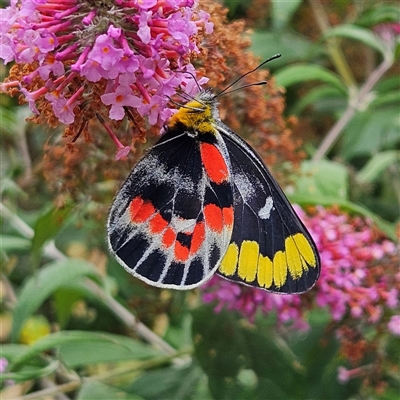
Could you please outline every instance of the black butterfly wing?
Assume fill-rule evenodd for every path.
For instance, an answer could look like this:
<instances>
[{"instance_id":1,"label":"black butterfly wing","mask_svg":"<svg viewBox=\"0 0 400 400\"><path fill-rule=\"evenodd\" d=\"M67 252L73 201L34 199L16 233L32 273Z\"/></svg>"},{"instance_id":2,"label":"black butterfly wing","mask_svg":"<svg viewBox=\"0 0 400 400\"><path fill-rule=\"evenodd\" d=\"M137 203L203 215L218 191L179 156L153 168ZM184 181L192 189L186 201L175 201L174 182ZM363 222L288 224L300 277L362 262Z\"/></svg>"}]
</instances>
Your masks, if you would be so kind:
<instances>
[{"instance_id":1,"label":"black butterfly wing","mask_svg":"<svg viewBox=\"0 0 400 400\"><path fill-rule=\"evenodd\" d=\"M213 275L228 247L232 231L233 217L233 197L231 184L229 179L213 182L213 171L204 167L204 159L208 155L220 155L221 163L225 163L223 153L218 142L205 144L180 129L167 131L160 141L139 161L119 191L110 210L107 226L109 248L121 265L133 275L152 285L165 288L188 289L195 287L206 281ZM228 165L224 165L228 179Z\"/></svg>"},{"instance_id":2,"label":"black butterfly wing","mask_svg":"<svg viewBox=\"0 0 400 400\"><path fill-rule=\"evenodd\" d=\"M218 270L218 274L230 280L278 293L301 293L310 289L318 279L320 272L320 260L315 244L309 233L295 212L281 189L270 173L261 159L247 143L222 123L219 123L218 128L224 140L230 156L234 198L234 225L231 242Z\"/></svg>"}]
</instances>

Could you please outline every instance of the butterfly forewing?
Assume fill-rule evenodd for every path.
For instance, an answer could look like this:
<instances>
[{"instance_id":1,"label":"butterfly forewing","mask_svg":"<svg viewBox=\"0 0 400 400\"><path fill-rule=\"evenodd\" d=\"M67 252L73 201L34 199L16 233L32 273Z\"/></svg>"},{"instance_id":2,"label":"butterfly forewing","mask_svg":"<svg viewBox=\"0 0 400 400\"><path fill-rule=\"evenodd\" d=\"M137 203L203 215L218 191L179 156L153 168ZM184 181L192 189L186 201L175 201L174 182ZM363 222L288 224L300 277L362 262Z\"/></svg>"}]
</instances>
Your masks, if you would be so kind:
<instances>
[{"instance_id":1,"label":"butterfly forewing","mask_svg":"<svg viewBox=\"0 0 400 400\"><path fill-rule=\"evenodd\" d=\"M188 289L199 285L209 279L215 271L225 253L231 237L233 221L233 197L229 171L229 163L224 164L224 144L219 135L209 143L183 131L169 129L162 138L139 162L129 176L114 200L108 219L108 236L110 250L127 271L150 284L161 287L180 289ZM222 167L216 169L211 160L219 157Z\"/></svg>"},{"instance_id":2,"label":"butterfly forewing","mask_svg":"<svg viewBox=\"0 0 400 400\"><path fill-rule=\"evenodd\" d=\"M320 270L319 259L315 244L280 188L267 169L265 165L250 146L223 124L219 123L219 129L227 147L230 158L234 197L234 227L230 245L218 271L225 278L252 286L259 287L276 293L299 293L304 292L311 288L318 278Z\"/></svg>"}]
</instances>

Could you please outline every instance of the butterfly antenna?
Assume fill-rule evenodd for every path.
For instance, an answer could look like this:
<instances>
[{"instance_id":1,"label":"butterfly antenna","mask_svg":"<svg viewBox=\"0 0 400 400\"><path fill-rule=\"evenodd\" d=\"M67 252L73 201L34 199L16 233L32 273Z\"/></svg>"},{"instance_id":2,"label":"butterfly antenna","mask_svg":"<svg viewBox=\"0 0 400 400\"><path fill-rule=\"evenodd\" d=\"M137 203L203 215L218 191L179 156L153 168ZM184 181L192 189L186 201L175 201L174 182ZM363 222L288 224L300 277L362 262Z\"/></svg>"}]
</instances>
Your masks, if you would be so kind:
<instances>
[{"instance_id":1,"label":"butterfly antenna","mask_svg":"<svg viewBox=\"0 0 400 400\"><path fill-rule=\"evenodd\" d=\"M195 97L187 93L183 92L181 93L176 93L176 96L178 96L184 100L186 102L191 101L189 100L194 100ZM169 99L173 102L174 102L171 98L170 96ZM176 101L175 104L178 104Z\"/></svg>"},{"instance_id":2,"label":"butterfly antenna","mask_svg":"<svg viewBox=\"0 0 400 400\"><path fill-rule=\"evenodd\" d=\"M184 93L178 93L179 97L180 96L187 101L190 100L195 100L195 98L198 102L206 107L206 104L205 104L198 99L196 99L196 96L193 96L187 93L183 92ZM199 84L197 79L195 75L192 73L188 71L179 71L179 70L175 72L177 72L189 74L192 77L196 84L200 92L203 90ZM190 107L192 109L198 111L202 111L201 109ZM179 103L175 102L170 98L170 99L173 103L177 104ZM189 108L184 105L181 105L181 107L184 107Z\"/></svg>"},{"instance_id":3,"label":"butterfly antenna","mask_svg":"<svg viewBox=\"0 0 400 400\"><path fill-rule=\"evenodd\" d=\"M229 85L217 94L216 93L215 97L218 97L222 95L222 94L226 94L228 90L245 77L250 74L261 68L262 66L271 61L281 57L281 54L277 54L267 59L260 64L255 68L242 75ZM265 80L257 83L253 84L246 85L237 89L231 91L228 93L232 93L232 92L249 86L266 84Z\"/></svg>"},{"instance_id":4,"label":"butterfly antenna","mask_svg":"<svg viewBox=\"0 0 400 400\"><path fill-rule=\"evenodd\" d=\"M222 95L220 94L225 95L230 94L237 91L244 89L248 87L266 85L267 83L267 81L258 81L260 82L256 82L244 85L234 89L227 91L224 88L223 92L218 93L215 97Z\"/></svg>"},{"instance_id":5,"label":"butterfly antenna","mask_svg":"<svg viewBox=\"0 0 400 400\"><path fill-rule=\"evenodd\" d=\"M176 71L177 72L188 74L193 78L200 92L202 90L201 86L200 86L196 77L194 74L188 71L178 71L180 70Z\"/></svg>"},{"instance_id":6,"label":"butterfly antenna","mask_svg":"<svg viewBox=\"0 0 400 400\"><path fill-rule=\"evenodd\" d=\"M201 112L204 109L200 109L195 107L188 107L187 104L183 104L178 102L174 100L169 96L167 96L170 102L180 107L181 108L185 108L190 109ZM196 98L186 93L179 93L176 95L178 95L184 99L187 103L189 100L193 100ZM202 104L205 106L204 104L200 102L200 104Z\"/></svg>"}]
</instances>

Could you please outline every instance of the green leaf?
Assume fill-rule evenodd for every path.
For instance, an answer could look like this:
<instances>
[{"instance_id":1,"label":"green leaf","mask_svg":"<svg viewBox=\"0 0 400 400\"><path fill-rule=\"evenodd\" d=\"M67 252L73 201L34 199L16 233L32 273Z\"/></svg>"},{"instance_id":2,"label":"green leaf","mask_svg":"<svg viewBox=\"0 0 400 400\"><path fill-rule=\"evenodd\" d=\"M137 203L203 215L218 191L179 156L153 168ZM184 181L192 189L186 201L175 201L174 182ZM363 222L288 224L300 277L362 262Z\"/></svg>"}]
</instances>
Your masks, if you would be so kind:
<instances>
[{"instance_id":1,"label":"green leaf","mask_svg":"<svg viewBox=\"0 0 400 400\"><path fill-rule=\"evenodd\" d=\"M382 107L388 105L396 105L398 108L400 104L400 92L398 89L389 92L380 94L372 101L371 102L369 106L370 108L375 107Z\"/></svg>"},{"instance_id":2,"label":"green leaf","mask_svg":"<svg viewBox=\"0 0 400 400\"><path fill-rule=\"evenodd\" d=\"M98 332L82 331L62 331L48 335L36 341L11 362L10 369L15 369L43 352L58 348L60 358L71 368L97 363L108 362L112 362L124 360L140 360L164 356L166 355L151 347L133 339L118 335Z\"/></svg>"},{"instance_id":3,"label":"green leaf","mask_svg":"<svg viewBox=\"0 0 400 400\"><path fill-rule=\"evenodd\" d=\"M1 250L7 253L10 252L21 251L25 251L29 249L31 245L31 241L28 239L10 235L0 235L0 244Z\"/></svg>"},{"instance_id":4,"label":"green leaf","mask_svg":"<svg viewBox=\"0 0 400 400\"><path fill-rule=\"evenodd\" d=\"M5 177L0 180L0 192L2 195L6 194L12 198L27 199L28 197L27 193L23 190L21 188L15 181L7 177ZM3 122L1 118L1 112L0 114L0 120L3 124Z\"/></svg>"},{"instance_id":5,"label":"green leaf","mask_svg":"<svg viewBox=\"0 0 400 400\"><path fill-rule=\"evenodd\" d=\"M43 215L39 217L35 225L34 230L34 236L32 240L32 250L31 248L33 264L35 266L39 264L41 256L42 249L45 243L56 235L63 226L66 220L73 208L73 204L70 203L61 208L53 207Z\"/></svg>"},{"instance_id":6,"label":"green leaf","mask_svg":"<svg viewBox=\"0 0 400 400\"><path fill-rule=\"evenodd\" d=\"M23 285L13 312L13 325L11 335L11 339L13 342L17 341L21 330L26 321L39 307L44 301L58 289L69 283L78 281L84 277L90 277L96 279L100 278L93 265L83 260L66 259L61 261L51 262L42 267L36 275L27 279Z\"/></svg>"},{"instance_id":7,"label":"green leaf","mask_svg":"<svg viewBox=\"0 0 400 400\"><path fill-rule=\"evenodd\" d=\"M328 30L323 34L325 39L333 37L343 37L361 42L367 46L372 48L378 51L385 56L386 48L383 44L371 30L359 27L355 25L347 25L343 24L332 28Z\"/></svg>"},{"instance_id":8,"label":"green leaf","mask_svg":"<svg viewBox=\"0 0 400 400\"><path fill-rule=\"evenodd\" d=\"M77 340L71 340L64 343L59 347L59 353L62 359L69 367L74 368L91 364L135 360L144 360L157 357L165 357L165 354L156 349L137 340L122 336L102 333L85 332L81 332Z\"/></svg>"},{"instance_id":9,"label":"green leaf","mask_svg":"<svg viewBox=\"0 0 400 400\"><path fill-rule=\"evenodd\" d=\"M19 123L25 121L17 117L21 117L21 112L16 112L16 108L10 108L4 107L4 102L2 102L2 107L0 107L0 121L3 121L0 125L0 135L2 139L12 139L16 140L16 132L21 132L21 127Z\"/></svg>"},{"instance_id":10,"label":"green leaf","mask_svg":"<svg viewBox=\"0 0 400 400\"><path fill-rule=\"evenodd\" d=\"M147 400L156 400L160 399L167 400L185 400L194 399L193 394L200 379L204 376L202 371L196 363L191 363L191 364L180 367L173 366L152 371L146 372L139 377L129 388L129 392L137 394Z\"/></svg>"},{"instance_id":11,"label":"green leaf","mask_svg":"<svg viewBox=\"0 0 400 400\"><path fill-rule=\"evenodd\" d=\"M327 69L318 65L300 64L296 64L280 69L274 76L278 86L288 87L295 84L313 81L320 81L332 85L343 93L347 95L347 91L346 87L338 76Z\"/></svg>"},{"instance_id":12,"label":"green leaf","mask_svg":"<svg viewBox=\"0 0 400 400\"><path fill-rule=\"evenodd\" d=\"M60 365L59 361L56 360L43 367L33 366L24 366L21 370L14 372L7 372L0 374L0 382L3 382L5 380L11 380L17 382L23 382L28 380L32 380L47 376L53 373L58 369Z\"/></svg>"},{"instance_id":13,"label":"green leaf","mask_svg":"<svg viewBox=\"0 0 400 400\"><path fill-rule=\"evenodd\" d=\"M394 76L390 76L386 78L381 79L374 87L374 92L377 92L379 98L379 95L388 93L393 91L398 92L400 89L400 76L396 75Z\"/></svg>"},{"instance_id":14,"label":"green leaf","mask_svg":"<svg viewBox=\"0 0 400 400\"><path fill-rule=\"evenodd\" d=\"M364 182L371 183L376 181L390 165L400 162L400 151L392 150L388 150L390 151L385 151L375 154L357 175L358 181L364 183Z\"/></svg>"},{"instance_id":15,"label":"green leaf","mask_svg":"<svg viewBox=\"0 0 400 400\"><path fill-rule=\"evenodd\" d=\"M55 308L57 315L57 320L61 329L65 328L68 322L71 315L72 309L74 304L84 296L81 290L77 288L72 288L67 287L58 289L54 294L54 300Z\"/></svg>"},{"instance_id":16,"label":"green leaf","mask_svg":"<svg viewBox=\"0 0 400 400\"><path fill-rule=\"evenodd\" d=\"M400 144L400 128L399 109L395 106L387 106L383 109L379 109L369 108L363 112L358 112L343 131L341 146L342 149L340 155L345 159L349 160L357 156L371 156L381 151Z\"/></svg>"},{"instance_id":17,"label":"green leaf","mask_svg":"<svg viewBox=\"0 0 400 400\"><path fill-rule=\"evenodd\" d=\"M301 175L296 181L296 195L301 196L313 196L317 199L320 197L328 197L340 200L344 200L348 198L348 171L346 167L341 164L332 161L322 160L317 163L314 163L310 161L304 161L301 166Z\"/></svg>"},{"instance_id":18,"label":"green leaf","mask_svg":"<svg viewBox=\"0 0 400 400\"><path fill-rule=\"evenodd\" d=\"M373 4L372 2L373 7L367 7L365 11L361 17L357 19L357 24L369 27L373 27L381 23L393 22L397 23L400 19L400 8L396 5L392 5L381 3Z\"/></svg>"},{"instance_id":19,"label":"green leaf","mask_svg":"<svg viewBox=\"0 0 400 400\"><path fill-rule=\"evenodd\" d=\"M170 319L170 323L168 328L164 335L164 339L174 347L179 349L192 347L193 345L192 341L191 328L192 319L190 314L185 312L185 310L179 310L175 309L181 305L186 304L185 297L179 298L179 293L177 297L174 296L174 301L179 305L177 306L172 305L172 308L174 308L178 318L182 318L174 323L174 316Z\"/></svg>"},{"instance_id":20,"label":"green leaf","mask_svg":"<svg viewBox=\"0 0 400 400\"><path fill-rule=\"evenodd\" d=\"M10 364L15 358L19 357L28 350L29 346L28 345L16 344L2 344L1 351L1 357L3 357L7 359Z\"/></svg>"},{"instance_id":21,"label":"green leaf","mask_svg":"<svg viewBox=\"0 0 400 400\"><path fill-rule=\"evenodd\" d=\"M330 101L333 99L341 99L343 102L343 109L346 105L347 101L347 97L344 96L342 91L338 90L336 87L329 85L320 85L317 87L312 89L306 94L301 97L297 102L295 106L290 112L299 115L308 105L318 105L321 101L326 100ZM330 107L331 112L333 107Z\"/></svg>"},{"instance_id":22,"label":"green leaf","mask_svg":"<svg viewBox=\"0 0 400 400\"><path fill-rule=\"evenodd\" d=\"M293 15L299 7L303 0L293 0L289 1L275 0L271 0L272 4L272 20L273 30L281 30L286 27L289 23Z\"/></svg>"},{"instance_id":23,"label":"green leaf","mask_svg":"<svg viewBox=\"0 0 400 400\"><path fill-rule=\"evenodd\" d=\"M78 394L77 400L94 400L92 399L101 400L119 399L124 400L143 400L143 398L133 394L128 393L122 390L100 382L88 379L84 381L84 382Z\"/></svg>"},{"instance_id":24,"label":"green leaf","mask_svg":"<svg viewBox=\"0 0 400 400\"><path fill-rule=\"evenodd\" d=\"M272 55L278 53L282 54L282 57L273 61L267 65L272 71L285 66L289 63L297 61L303 61L308 54L310 53L313 46L312 42L299 35L288 32L280 33L276 33L268 31L256 31L251 35L252 43L251 50L262 59L266 59ZM268 42L268 46L264 45Z\"/></svg>"},{"instance_id":25,"label":"green leaf","mask_svg":"<svg viewBox=\"0 0 400 400\"><path fill-rule=\"evenodd\" d=\"M303 374L303 369L301 365L282 338L279 338L272 329L266 334L253 329L243 329L251 360L251 368L259 379L264 379L274 383L276 386L276 394L280 393L284 394L288 397L292 398L299 392L296 383Z\"/></svg>"}]
</instances>

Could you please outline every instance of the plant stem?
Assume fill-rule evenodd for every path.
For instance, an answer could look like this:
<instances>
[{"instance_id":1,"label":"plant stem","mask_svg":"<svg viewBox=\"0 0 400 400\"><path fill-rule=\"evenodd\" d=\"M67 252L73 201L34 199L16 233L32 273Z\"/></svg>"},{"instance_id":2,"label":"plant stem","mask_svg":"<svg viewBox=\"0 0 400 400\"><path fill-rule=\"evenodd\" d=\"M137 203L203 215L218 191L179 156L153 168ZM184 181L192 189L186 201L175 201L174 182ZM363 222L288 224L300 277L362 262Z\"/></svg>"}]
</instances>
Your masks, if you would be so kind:
<instances>
[{"instance_id":1,"label":"plant stem","mask_svg":"<svg viewBox=\"0 0 400 400\"><path fill-rule=\"evenodd\" d=\"M82 384L81 380L75 380L70 382L59 385L41 390L25 395L16 398L13 400L31 400L36 399L51 398L49 397L55 395L58 393L65 393L70 392L79 388Z\"/></svg>"},{"instance_id":2,"label":"plant stem","mask_svg":"<svg viewBox=\"0 0 400 400\"><path fill-rule=\"evenodd\" d=\"M177 351L175 355L160 357L140 362L139 364L127 366L119 367L109 371L91 377L91 379L105 383L109 382L128 374L137 373L156 368L156 367L168 364L174 361L176 361L176 357L180 357L180 360L185 360L185 356L190 356L193 352L193 348L182 350Z\"/></svg>"},{"instance_id":3,"label":"plant stem","mask_svg":"<svg viewBox=\"0 0 400 400\"><path fill-rule=\"evenodd\" d=\"M176 350L161 338L145 325L137 319L134 315L111 296L106 293L97 285L92 281L86 278L86 285L93 294L112 310L114 314L118 316L124 323L127 326L137 333L141 337L158 348L164 351L168 354L172 355L176 354Z\"/></svg>"},{"instance_id":4,"label":"plant stem","mask_svg":"<svg viewBox=\"0 0 400 400\"><path fill-rule=\"evenodd\" d=\"M342 51L339 45L340 41L336 38L328 38L327 41L327 50L334 65L336 69L340 75L347 86L351 87L356 86L356 82L350 68ZM310 4L320 30L323 33L330 29L329 22L325 11L322 5L319 0L309 0Z\"/></svg>"},{"instance_id":5,"label":"plant stem","mask_svg":"<svg viewBox=\"0 0 400 400\"><path fill-rule=\"evenodd\" d=\"M350 101L345 111L340 118L332 127L329 131L311 160L318 163L327 153L336 141L342 132L354 115L358 109L363 103L366 97L379 80L392 65L393 61L389 58L385 58L383 62L374 70L368 79L358 92L357 96L355 97L354 101Z\"/></svg>"}]
</instances>

